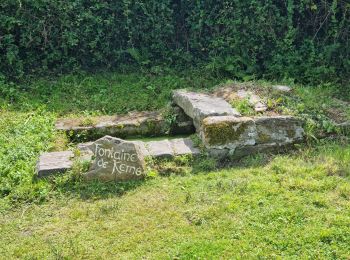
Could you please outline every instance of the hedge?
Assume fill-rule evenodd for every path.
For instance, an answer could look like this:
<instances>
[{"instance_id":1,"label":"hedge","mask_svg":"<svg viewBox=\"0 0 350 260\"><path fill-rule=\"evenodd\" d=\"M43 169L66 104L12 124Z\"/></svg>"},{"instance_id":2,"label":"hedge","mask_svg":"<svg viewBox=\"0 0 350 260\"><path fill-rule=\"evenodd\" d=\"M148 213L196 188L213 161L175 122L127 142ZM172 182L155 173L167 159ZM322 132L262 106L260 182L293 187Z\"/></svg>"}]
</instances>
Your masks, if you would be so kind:
<instances>
[{"instance_id":1,"label":"hedge","mask_svg":"<svg viewBox=\"0 0 350 260\"><path fill-rule=\"evenodd\" d=\"M247 76L279 78L292 78L304 82L345 81L349 79L350 71L350 3L346 0L265 0L234 0L228 1L216 0L41 0L1 0L0 5L0 76L16 81L27 75L68 72L74 69L90 70L104 68L116 68L130 64L148 67L163 65L184 67L199 64L205 64L209 72L241 78Z\"/></svg>"}]
</instances>

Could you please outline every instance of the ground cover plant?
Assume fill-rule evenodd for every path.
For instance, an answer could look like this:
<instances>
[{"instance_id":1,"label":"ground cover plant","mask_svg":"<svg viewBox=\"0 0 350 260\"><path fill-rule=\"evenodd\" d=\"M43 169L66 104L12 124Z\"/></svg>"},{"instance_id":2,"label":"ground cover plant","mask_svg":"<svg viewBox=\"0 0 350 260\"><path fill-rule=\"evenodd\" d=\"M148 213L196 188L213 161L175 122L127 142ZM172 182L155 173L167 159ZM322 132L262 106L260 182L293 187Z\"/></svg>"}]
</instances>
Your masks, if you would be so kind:
<instances>
[{"instance_id":1,"label":"ground cover plant","mask_svg":"<svg viewBox=\"0 0 350 260\"><path fill-rule=\"evenodd\" d=\"M140 257L157 258L249 258L266 257L345 258L349 255L350 167L349 140L345 137L318 139L317 132L333 133L333 126L335 118L349 119L348 98L331 85L316 86L305 86L290 84L293 88L293 94L269 93L272 82L260 81L237 82L227 78L203 77L200 72L180 73L169 71L160 75L144 72L86 74L82 73L48 79L44 78L23 84L21 92L9 92L1 97L0 132L0 241L0 254L10 258L134 258ZM257 155L223 166L211 158L204 157L194 162L189 158L179 158L174 162L163 162L149 171L148 178L143 182L109 183L87 183L81 180L80 175L88 165L76 164L71 172L65 175L43 180L35 179L35 164L39 154L45 151L55 151L75 148L68 137L54 130L54 122L58 117L84 116L119 113L145 109L164 109L169 101L171 90L185 87L208 92L217 87L233 85L268 93L271 111L279 110L304 117L310 124L308 143L300 146L289 155Z\"/></svg>"},{"instance_id":2,"label":"ground cover plant","mask_svg":"<svg viewBox=\"0 0 350 260\"><path fill-rule=\"evenodd\" d=\"M89 185L77 184L69 188L61 188L50 202L39 204L27 204L2 214L0 224L1 255L11 258L95 259L116 258L176 258L180 259L235 258L302 258L345 259L349 256L350 210L349 196L350 192L349 174L350 150L348 144L338 141L323 141L314 148L303 147L294 154L277 156L272 158L264 155L250 157L242 161L233 168L217 170L203 167L200 172L177 175L173 174L166 177L157 176L149 177L144 183L121 184L108 184L90 183Z\"/></svg>"}]
</instances>

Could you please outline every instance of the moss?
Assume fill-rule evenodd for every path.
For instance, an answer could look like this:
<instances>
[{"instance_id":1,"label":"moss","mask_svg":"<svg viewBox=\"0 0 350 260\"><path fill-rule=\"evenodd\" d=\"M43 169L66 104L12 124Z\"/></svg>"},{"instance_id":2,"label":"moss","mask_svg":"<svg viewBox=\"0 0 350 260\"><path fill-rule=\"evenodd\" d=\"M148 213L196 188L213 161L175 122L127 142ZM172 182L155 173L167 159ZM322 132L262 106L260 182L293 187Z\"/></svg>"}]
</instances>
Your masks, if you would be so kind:
<instances>
[{"instance_id":1,"label":"moss","mask_svg":"<svg viewBox=\"0 0 350 260\"><path fill-rule=\"evenodd\" d=\"M286 132L287 132L287 136L290 138L294 138L295 136L295 130L293 129L287 129Z\"/></svg>"},{"instance_id":2,"label":"moss","mask_svg":"<svg viewBox=\"0 0 350 260\"><path fill-rule=\"evenodd\" d=\"M79 126L92 126L96 124L97 122L98 121L94 118L90 117L85 117L87 118L83 118L79 123Z\"/></svg>"},{"instance_id":3,"label":"moss","mask_svg":"<svg viewBox=\"0 0 350 260\"><path fill-rule=\"evenodd\" d=\"M117 127L119 129L123 129L125 127L124 124L118 124Z\"/></svg>"},{"instance_id":4,"label":"moss","mask_svg":"<svg viewBox=\"0 0 350 260\"><path fill-rule=\"evenodd\" d=\"M259 131L258 136L259 143L267 143L271 140L271 136L262 132L260 132Z\"/></svg>"},{"instance_id":5,"label":"moss","mask_svg":"<svg viewBox=\"0 0 350 260\"><path fill-rule=\"evenodd\" d=\"M177 156L172 159L158 159L150 157L147 160L147 166L149 170L151 173L155 172L160 175L164 176L177 175L184 175L188 174L192 171L192 167L193 157L188 155Z\"/></svg>"},{"instance_id":6,"label":"moss","mask_svg":"<svg viewBox=\"0 0 350 260\"><path fill-rule=\"evenodd\" d=\"M156 121L152 120L148 120L147 123L147 134L155 135L161 132L162 126L160 128L159 122L157 123Z\"/></svg>"},{"instance_id":7,"label":"moss","mask_svg":"<svg viewBox=\"0 0 350 260\"><path fill-rule=\"evenodd\" d=\"M249 123L239 122L219 122L221 123L211 124L205 125L204 130L205 135L208 140L209 145L223 145L239 139L242 134L246 131L247 127L249 127Z\"/></svg>"}]
</instances>

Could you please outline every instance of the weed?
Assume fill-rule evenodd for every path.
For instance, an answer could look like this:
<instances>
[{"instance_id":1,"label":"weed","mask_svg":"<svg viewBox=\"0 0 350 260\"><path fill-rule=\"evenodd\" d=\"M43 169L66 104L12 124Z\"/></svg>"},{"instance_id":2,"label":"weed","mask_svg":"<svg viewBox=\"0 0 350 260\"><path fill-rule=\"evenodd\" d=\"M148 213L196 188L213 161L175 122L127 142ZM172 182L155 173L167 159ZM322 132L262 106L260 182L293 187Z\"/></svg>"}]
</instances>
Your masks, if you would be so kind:
<instances>
[{"instance_id":1,"label":"weed","mask_svg":"<svg viewBox=\"0 0 350 260\"><path fill-rule=\"evenodd\" d=\"M245 116L248 116L255 115L255 111L254 110L251 106L248 98L244 98L246 99L235 100L231 102L231 105L235 108L236 108L239 113Z\"/></svg>"}]
</instances>

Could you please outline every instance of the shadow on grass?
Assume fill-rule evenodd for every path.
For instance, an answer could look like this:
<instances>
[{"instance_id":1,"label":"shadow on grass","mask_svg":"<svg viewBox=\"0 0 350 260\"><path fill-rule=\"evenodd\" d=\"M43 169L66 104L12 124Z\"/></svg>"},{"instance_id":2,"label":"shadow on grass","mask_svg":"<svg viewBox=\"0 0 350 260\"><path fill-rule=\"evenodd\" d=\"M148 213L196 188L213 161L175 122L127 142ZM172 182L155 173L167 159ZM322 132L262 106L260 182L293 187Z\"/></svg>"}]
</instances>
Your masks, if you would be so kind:
<instances>
[{"instance_id":1,"label":"shadow on grass","mask_svg":"<svg viewBox=\"0 0 350 260\"><path fill-rule=\"evenodd\" d=\"M112 197L119 197L130 191L137 189L141 185L145 184L146 180L137 180L121 182L104 182L96 180L90 181L84 181L81 177L77 178L73 173L68 173L67 175L63 176L56 177L49 180L53 185L55 187L54 190L59 193L68 197L78 197L83 200L93 200L104 199Z\"/></svg>"},{"instance_id":2,"label":"shadow on grass","mask_svg":"<svg viewBox=\"0 0 350 260\"><path fill-rule=\"evenodd\" d=\"M280 153L269 154L263 153L259 153L246 156L238 159L232 160L226 160L221 162L219 166L221 168L232 168L232 167L236 168L240 168L244 169L249 168L256 168L263 167L270 163L277 154L286 154L286 152L278 152Z\"/></svg>"},{"instance_id":3,"label":"shadow on grass","mask_svg":"<svg viewBox=\"0 0 350 260\"><path fill-rule=\"evenodd\" d=\"M59 187L58 191L64 194L76 196L77 195L83 200L100 199L104 199L112 197L119 197L123 196L126 192L134 190L145 183L145 180L138 180L140 181L116 182L107 182L91 181L87 182L83 181L78 182L69 184Z\"/></svg>"},{"instance_id":4,"label":"shadow on grass","mask_svg":"<svg viewBox=\"0 0 350 260\"><path fill-rule=\"evenodd\" d=\"M205 154L203 154L195 158L191 158L184 156L175 157L174 159L161 159L155 160L151 162L151 167L155 173L159 174L161 177L178 176L198 175L202 174L206 174L231 168L240 169L254 168L263 167L267 165L273 158L273 156L268 154L257 154L249 156L239 159L225 159L221 160L210 156Z\"/></svg>"},{"instance_id":5,"label":"shadow on grass","mask_svg":"<svg viewBox=\"0 0 350 260\"><path fill-rule=\"evenodd\" d=\"M194 158L187 156L180 156L173 159L160 159L149 162L150 171L149 178L154 174L164 178L171 176L184 177L190 175L206 174L212 172L233 168L238 169L261 168L269 164L278 154L282 155L286 153L295 154L301 153L296 149L286 149L273 153L259 153L243 157L239 159L234 159L218 160L207 155L202 155L198 157ZM76 164L73 170L61 176L57 176L47 179L52 185L54 191L65 196L78 197L83 200L93 200L104 199L112 197L121 197L126 193L135 190L141 186L147 184L148 176L143 180L137 180L121 182L102 182L97 180L89 181L85 181L82 177L82 173L87 171L88 164Z\"/></svg>"}]
</instances>

